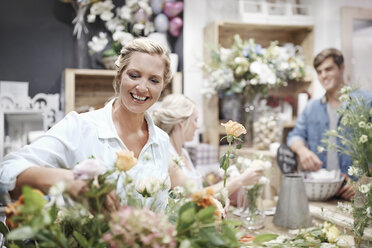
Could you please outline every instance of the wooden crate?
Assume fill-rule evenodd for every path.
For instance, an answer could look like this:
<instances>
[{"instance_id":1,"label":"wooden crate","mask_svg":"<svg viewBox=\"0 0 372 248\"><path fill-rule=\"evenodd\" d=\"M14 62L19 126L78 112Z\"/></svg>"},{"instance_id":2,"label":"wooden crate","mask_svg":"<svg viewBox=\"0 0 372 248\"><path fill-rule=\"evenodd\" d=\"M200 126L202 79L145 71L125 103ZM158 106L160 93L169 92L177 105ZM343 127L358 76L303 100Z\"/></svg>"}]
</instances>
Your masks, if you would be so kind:
<instances>
[{"instance_id":1,"label":"wooden crate","mask_svg":"<svg viewBox=\"0 0 372 248\"><path fill-rule=\"evenodd\" d=\"M230 22L216 21L207 25L204 29L204 49L203 53L205 62L210 59L210 51L208 47L211 45L214 46L218 44L228 49L233 43L233 38L235 34L239 34L243 40L253 38L255 42L265 47L269 45L271 41L278 41L279 45L289 42L302 47L305 59L305 63L310 66L312 65L314 36L313 38L313 26L303 25L278 25L254 24L239 22ZM225 130L220 126L218 102L218 95L203 97L203 115L204 125L203 142L218 145L220 134ZM310 87L311 77L308 81L303 83L291 84L287 87L283 87L278 90L271 91L270 94L278 96L297 96L298 93Z\"/></svg>"},{"instance_id":2,"label":"wooden crate","mask_svg":"<svg viewBox=\"0 0 372 248\"><path fill-rule=\"evenodd\" d=\"M106 102L112 97L114 96L113 82L116 74L116 70L86 69L74 69L68 68L64 70L64 83L63 90L61 95L65 102L64 106L64 110L66 114L72 111L83 112L87 110L90 106L96 109L103 107ZM164 94L175 93L182 93L182 72L178 72L174 75L172 83L167 86L164 90Z\"/></svg>"}]
</instances>

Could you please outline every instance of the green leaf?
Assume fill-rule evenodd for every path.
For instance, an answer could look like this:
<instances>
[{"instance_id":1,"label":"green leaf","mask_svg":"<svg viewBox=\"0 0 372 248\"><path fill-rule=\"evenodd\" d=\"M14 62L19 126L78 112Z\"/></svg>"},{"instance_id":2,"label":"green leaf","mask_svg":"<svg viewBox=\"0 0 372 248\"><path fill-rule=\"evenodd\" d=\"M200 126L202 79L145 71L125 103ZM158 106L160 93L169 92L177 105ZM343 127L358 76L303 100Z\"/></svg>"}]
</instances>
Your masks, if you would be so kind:
<instances>
[{"instance_id":1,"label":"green leaf","mask_svg":"<svg viewBox=\"0 0 372 248\"><path fill-rule=\"evenodd\" d=\"M222 170L227 170L228 167L229 169L230 162L229 158L227 153L223 155L220 160L220 168L224 169Z\"/></svg>"},{"instance_id":2,"label":"green leaf","mask_svg":"<svg viewBox=\"0 0 372 248\"><path fill-rule=\"evenodd\" d=\"M24 211L27 212L33 212L36 210L42 210L47 202L42 194L32 188L28 186L24 186L22 189L22 192L24 196L25 206Z\"/></svg>"},{"instance_id":3,"label":"green leaf","mask_svg":"<svg viewBox=\"0 0 372 248\"><path fill-rule=\"evenodd\" d=\"M255 237L253 241L254 244L262 244L262 243L270 241L275 239L279 236L276 234L272 234L269 233L265 234L260 234Z\"/></svg>"},{"instance_id":4,"label":"green leaf","mask_svg":"<svg viewBox=\"0 0 372 248\"><path fill-rule=\"evenodd\" d=\"M88 242L85 237L80 234L79 232L75 231L74 230L73 235L81 246L85 248L89 248L90 246Z\"/></svg>"},{"instance_id":5,"label":"green leaf","mask_svg":"<svg viewBox=\"0 0 372 248\"><path fill-rule=\"evenodd\" d=\"M210 227L208 228L203 228L199 230L199 235L209 242L215 246L223 246L226 244L221 235L215 228L216 227Z\"/></svg>"},{"instance_id":6,"label":"green leaf","mask_svg":"<svg viewBox=\"0 0 372 248\"><path fill-rule=\"evenodd\" d=\"M32 228L28 226L24 226L13 230L8 233L7 238L7 239L12 240L21 240L32 239L35 235L36 234Z\"/></svg>"},{"instance_id":7,"label":"green leaf","mask_svg":"<svg viewBox=\"0 0 372 248\"><path fill-rule=\"evenodd\" d=\"M0 222L0 233L2 233L5 237L9 232L9 230L7 226L1 221Z\"/></svg>"},{"instance_id":8,"label":"green leaf","mask_svg":"<svg viewBox=\"0 0 372 248\"><path fill-rule=\"evenodd\" d=\"M216 215L214 215L216 208L213 206L209 206L211 207L201 209L196 215L196 218L201 221L204 221L209 220L214 221L215 218L213 217Z\"/></svg>"},{"instance_id":9,"label":"green leaf","mask_svg":"<svg viewBox=\"0 0 372 248\"><path fill-rule=\"evenodd\" d=\"M238 242L235 231L227 225L225 224L223 225L222 226L222 233L224 238L228 240L229 240L229 242L234 244L238 244Z\"/></svg>"},{"instance_id":10,"label":"green leaf","mask_svg":"<svg viewBox=\"0 0 372 248\"><path fill-rule=\"evenodd\" d=\"M239 145L236 145L236 149L241 149L242 145L241 144L237 144Z\"/></svg>"}]
</instances>

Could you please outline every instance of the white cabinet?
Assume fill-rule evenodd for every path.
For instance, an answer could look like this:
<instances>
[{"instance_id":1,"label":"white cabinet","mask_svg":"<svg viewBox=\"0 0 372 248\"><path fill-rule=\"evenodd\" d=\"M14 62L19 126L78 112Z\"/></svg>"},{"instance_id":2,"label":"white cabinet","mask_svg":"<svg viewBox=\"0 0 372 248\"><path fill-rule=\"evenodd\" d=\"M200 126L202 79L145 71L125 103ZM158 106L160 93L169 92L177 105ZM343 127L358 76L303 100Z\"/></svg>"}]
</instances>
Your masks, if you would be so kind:
<instances>
[{"instance_id":1,"label":"white cabinet","mask_svg":"<svg viewBox=\"0 0 372 248\"><path fill-rule=\"evenodd\" d=\"M10 152L18 149L29 143L29 133L35 131L46 131L47 128L46 123L46 117L43 111L29 110L20 111L12 110L4 110L0 112L0 159L2 160L3 156Z\"/></svg>"}]
</instances>

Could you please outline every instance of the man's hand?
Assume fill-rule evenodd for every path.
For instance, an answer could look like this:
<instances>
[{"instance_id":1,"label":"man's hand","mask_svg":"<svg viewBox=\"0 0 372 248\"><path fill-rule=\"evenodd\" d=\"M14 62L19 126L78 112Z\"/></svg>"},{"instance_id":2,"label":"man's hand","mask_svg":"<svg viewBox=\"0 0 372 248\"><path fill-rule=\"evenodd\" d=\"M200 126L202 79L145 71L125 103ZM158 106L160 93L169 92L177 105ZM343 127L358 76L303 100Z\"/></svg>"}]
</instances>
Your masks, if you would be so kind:
<instances>
[{"instance_id":1,"label":"man's hand","mask_svg":"<svg viewBox=\"0 0 372 248\"><path fill-rule=\"evenodd\" d=\"M293 143L290 147L292 151L296 153L299 158L299 163L300 161L303 170L308 171L316 171L320 169L321 169L322 162L315 153L310 150L306 147L302 141L298 140Z\"/></svg>"},{"instance_id":2,"label":"man's hand","mask_svg":"<svg viewBox=\"0 0 372 248\"><path fill-rule=\"evenodd\" d=\"M316 171L320 169L321 169L322 162L315 153L314 153L310 150L307 148L305 147L298 151L298 153L299 159L303 169L307 171Z\"/></svg>"},{"instance_id":3,"label":"man's hand","mask_svg":"<svg viewBox=\"0 0 372 248\"><path fill-rule=\"evenodd\" d=\"M351 183L351 179L346 176L347 175L342 174L344 177L346 181L346 182L339 190L336 194L336 196L341 197L343 199L350 201L351 199L355 194L355 190L352 186Z\"/></svg>"}]
</instances>

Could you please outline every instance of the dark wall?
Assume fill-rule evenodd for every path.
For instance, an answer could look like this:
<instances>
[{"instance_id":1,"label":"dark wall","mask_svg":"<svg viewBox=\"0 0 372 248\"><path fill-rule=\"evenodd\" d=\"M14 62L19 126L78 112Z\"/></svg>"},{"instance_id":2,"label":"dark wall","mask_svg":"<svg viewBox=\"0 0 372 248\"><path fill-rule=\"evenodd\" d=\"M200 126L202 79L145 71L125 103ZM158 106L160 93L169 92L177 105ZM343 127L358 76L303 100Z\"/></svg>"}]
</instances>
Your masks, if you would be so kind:
<instances>
[{"instance_id":1,"label":"dark wall","mask_svg":"<svg viewBox=\"0 0 372 248\"><path fill-rule=\"evenodd\" d=\"M104 68L93 58L89 58L87 54L86 40L77 41L73 34L73 28L72 21L75 16L75 12L71 5L57 0L1 0L0 15L0 81L24 81L29 82L29 94L32 98L36 93L60 93L61 89L61 77L62 73L65 68ZM182 71L182 49L183 45L182 34L177 38L170 38L170 42L173 50L179 54L179 71ZM89 33L84 39L89 39Z\"/></svg>"},{"instance_id":2,"label":"dark wall","mask_svg":"<svg viewBox=\"0 0 372 248\"><path fill-rule=\"evenodd\" d=\"M2 0L0 11L0 80L19 81L25 81L29 82L29 95L32 97L37 93L41 92L46 93L60 93L61 77L63 69L67 67L74 67L74 38L72 35L72 27L71 22L74 15L74 11L70 4L66 4L55 0Z\"/></svg>"}]
</instances>

